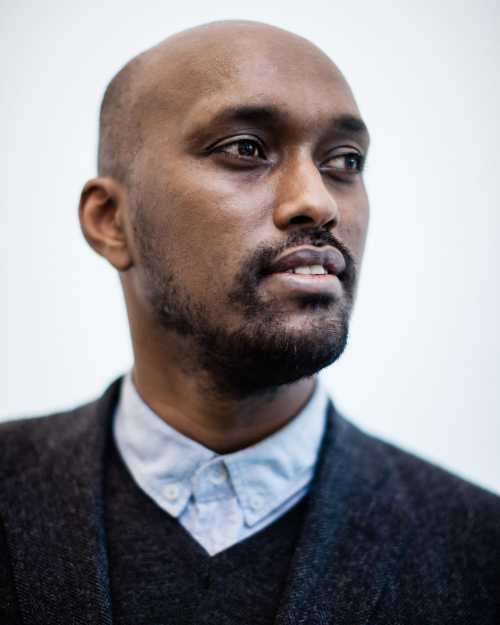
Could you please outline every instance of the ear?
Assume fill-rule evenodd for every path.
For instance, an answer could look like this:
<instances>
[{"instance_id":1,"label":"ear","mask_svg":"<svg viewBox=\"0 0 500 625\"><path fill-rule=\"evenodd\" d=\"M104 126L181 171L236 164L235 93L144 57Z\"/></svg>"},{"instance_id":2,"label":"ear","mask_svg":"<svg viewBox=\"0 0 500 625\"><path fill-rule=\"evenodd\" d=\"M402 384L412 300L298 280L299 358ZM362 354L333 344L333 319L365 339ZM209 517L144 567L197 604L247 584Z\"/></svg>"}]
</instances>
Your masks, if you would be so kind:
<instances>
[{"instance_id":1,"label":"ear","mask_svg":"<svg viewBox=\"0 0 500 625\"><path fill-rule=\"evenodd\" d=\"M111 178L99 177L88 181L82 190L79 207L79 216L82 232L89 245L99 254L105 258L119 271L125 271L132 266L132 256L127 240L125 226L126 222L127 195L124 186Z\"/></svg>"}]
</instances>

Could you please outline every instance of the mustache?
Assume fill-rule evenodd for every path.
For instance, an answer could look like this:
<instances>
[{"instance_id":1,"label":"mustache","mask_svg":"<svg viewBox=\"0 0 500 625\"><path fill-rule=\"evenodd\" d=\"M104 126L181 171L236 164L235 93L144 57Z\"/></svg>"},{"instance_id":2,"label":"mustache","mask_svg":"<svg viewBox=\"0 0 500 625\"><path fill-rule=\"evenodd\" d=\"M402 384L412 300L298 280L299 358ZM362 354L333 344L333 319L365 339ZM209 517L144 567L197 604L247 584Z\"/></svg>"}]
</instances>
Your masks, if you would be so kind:
<instances>
[{"instance_id":1,"label":"mustache","mask_svg":"<svg viewBox=\"0 0 500 625\"><path fill-rule=\"evenodd\" d=\"M352 288L356 282L357 276L356 264L353 256L349 249L332 233L323 229L307 229L293 231L285 240L276 245L262 245L257 248L251 258L245 264L252 272L257 282L267 275L274 260L281 254L290 248L294 248L303 245L309 245L317 247L324 246L331 246L337 249L341 252L345 259L346 267L340 278L344 283L346 287Z\"/></svg>"}]
</instances>

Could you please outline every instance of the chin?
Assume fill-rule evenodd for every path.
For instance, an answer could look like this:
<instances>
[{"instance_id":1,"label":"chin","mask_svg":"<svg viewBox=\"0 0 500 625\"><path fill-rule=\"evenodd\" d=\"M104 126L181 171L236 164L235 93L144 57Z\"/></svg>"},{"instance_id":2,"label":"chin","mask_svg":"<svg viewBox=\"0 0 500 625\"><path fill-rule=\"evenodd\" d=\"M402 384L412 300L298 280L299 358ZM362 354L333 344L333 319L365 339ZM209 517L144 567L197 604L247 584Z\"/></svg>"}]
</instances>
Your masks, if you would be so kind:
<instances>
[{"instance_id":1,"label":"chin","mask_svg":"<svg viewBox=\"0 0 500 625\"><path fill-rule=\"evenodd\" d=\"M346 315L328 313L323 312L319 315L299 313L276 319L268 319L266 323L255 320L247 324L237 332L206 336L200 356L204 367L209 373L219 393L237 398L243 398L267 392L280 386L293 383L303 378L311 376L337 360L345 349L348 335L348 319Z\"/></svg>"},{"instance_id":2,"label":"chin","mask_svg":"<svg viewBox=\"0 0 500 625\"><path fill-rule=\"evenodd\" d=\"M351 313L351 305L347 302L333 302L329 300L321 301L316 297L308 299L303 298L297 302L292 310L276 313L273 319L269 316L269 320L276 330L295 337L300 341L306 340L323 342L333 335L339 337L348 332L348 324Z\"/></svg>"},{"instance_id":3,"label":"chin","mask_svg":"<svg viewBox=\"0 0 500 625\"><path fill-rule=\"evenodd\" d=\"M283 317L279 324L281 331L297 337L298 340L307 340L308 337L313 342L321 339L326 340L331 333L338 334L345 332L345 320L343 315L338 311L315 310L309 309L291 313Z\"/></svg>"}]
</instances>

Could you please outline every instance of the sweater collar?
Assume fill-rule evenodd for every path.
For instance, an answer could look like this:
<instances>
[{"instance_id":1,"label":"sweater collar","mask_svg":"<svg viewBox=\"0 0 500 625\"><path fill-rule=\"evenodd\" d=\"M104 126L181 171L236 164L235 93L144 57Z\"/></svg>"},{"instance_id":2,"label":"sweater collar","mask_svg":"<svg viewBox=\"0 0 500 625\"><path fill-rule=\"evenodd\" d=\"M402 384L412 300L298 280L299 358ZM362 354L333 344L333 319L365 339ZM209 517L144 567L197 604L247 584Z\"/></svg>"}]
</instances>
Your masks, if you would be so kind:
<instances>
[{"instance_id":1,"label":"sweater collar","mask_svg":"<svg viewBox=\"0 0 500 625\"><path fill-rule=\"evenodd\" d=\"M308 484L312 477L324 431L328 396L322 385L318 382L312 396L300 413L285 426L257 444L230 454L218 454L175 430L151 410L139 395L129 372L123 383L120 398L115 414L113 429L115 441L122 457L136 483L163 509L176 518L183 513L191 497L197 502L219 499L236 495L248 527L261 521Z\"/></svg>"}]
</instances>

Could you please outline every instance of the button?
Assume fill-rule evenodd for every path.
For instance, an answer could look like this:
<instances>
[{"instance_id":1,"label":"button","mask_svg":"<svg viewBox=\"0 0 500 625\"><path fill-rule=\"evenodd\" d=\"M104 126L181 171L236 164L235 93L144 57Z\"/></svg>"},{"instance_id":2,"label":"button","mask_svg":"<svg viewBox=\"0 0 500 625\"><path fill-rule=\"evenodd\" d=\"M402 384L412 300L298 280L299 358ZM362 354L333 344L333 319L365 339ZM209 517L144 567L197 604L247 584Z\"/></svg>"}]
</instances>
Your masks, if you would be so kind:
<instances>
[{"instance_id":1,"label":"button","mask_svg":"<svg viewBox=\"0 0 500 625\"><path fill-rule=\"evenodd\" d=\"M178 485L174 483L171 483L166 485L163 490L165 496L167 500L172 501L176 501L179 496L179 494L180 490Z\"/></svg>"},{"instance_id":2,"label":"button","mask_svg":"<svg viewBox=\"0 0 500 625\"><path fill-rule=\"evenodd\" d=\"M250 499L250 506L252 510L256 511L260 510L263 506L264 502L263 498L259 495L253 495Z\"/></svg>"},{"instance_id":3,"label":"button","mask_svg":"<svg viewBox=\"0 0 500 625\"><path fill-rule=\"evenodd\" d=\"M211 468L209 475L209 479L213 484L218 485L224 483L228 477L227 470L224 465L220 464L215 466Z\"/></svg>"}]
</instances>

